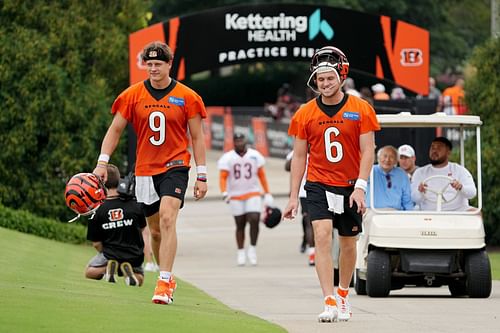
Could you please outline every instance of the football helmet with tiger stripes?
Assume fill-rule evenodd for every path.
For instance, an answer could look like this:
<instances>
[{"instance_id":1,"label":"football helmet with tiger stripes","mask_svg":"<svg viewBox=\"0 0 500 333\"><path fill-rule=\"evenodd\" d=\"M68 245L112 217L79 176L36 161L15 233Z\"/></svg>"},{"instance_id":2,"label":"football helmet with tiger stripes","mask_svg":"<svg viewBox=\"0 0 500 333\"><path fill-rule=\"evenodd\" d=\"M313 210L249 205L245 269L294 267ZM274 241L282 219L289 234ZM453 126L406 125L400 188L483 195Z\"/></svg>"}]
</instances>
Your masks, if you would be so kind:
<instances>
[{"instance_id":1,"label":"football helmet with tiger stripes","mask_svg":"<svg viewBox=\"0 0 500 333\"><path fill-rule=\"evenodd\" d=\"M94 213L104 201L106 199L107 191L101 179L93 173L79 173L75 175L67 182L65 192L65 200L68 207L80 216L86 216Z\"/></svg>"},{"instance_id":2,"label":"football helmet with tiger stripes","mask_svg":"<svg viewBox=\"0 0 500 333\"><path fill-rule=\"evenodd\" d=\"M335 72L341 85L342 85L347 78L349 71L349 63L345 54L338 48L331 46L325 46L315 52L311 60L310 68L311 74L308 80L307 85L314 91L318 93L315 80L316 74L331 71Z\"/></svg>"}]
</instances>

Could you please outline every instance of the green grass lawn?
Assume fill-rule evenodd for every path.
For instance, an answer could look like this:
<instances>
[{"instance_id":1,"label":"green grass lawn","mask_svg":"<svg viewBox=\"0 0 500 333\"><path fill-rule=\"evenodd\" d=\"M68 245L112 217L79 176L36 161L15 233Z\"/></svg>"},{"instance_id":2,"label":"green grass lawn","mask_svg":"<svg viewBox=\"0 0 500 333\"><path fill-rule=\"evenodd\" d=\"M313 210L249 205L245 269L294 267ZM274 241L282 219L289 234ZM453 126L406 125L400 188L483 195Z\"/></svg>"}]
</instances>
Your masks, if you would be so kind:
<instances>
[{"instance_id":1,"label":"green grass lawn","mask_svg":"<svg viewBox=\"0 0 500 333\"><path fill-rule=\"evenodd\" d=\"M167 306L152 304L151 299L156 279L156 273L147 273L144 286L139 288L126 286L121 278L116 284L100 281L84 279L83 272L88 260L96 253L92 247L65 244L5 229L0 227L0 332L9 332L161 332L285 332L282 328L256 317L231 309L184 281L177 279L178 285L175 304Z\"/></svg>"},{"instance_id":2,"label":"green grass lawn","mask_svg":"<svg viewBox=\"0 0 500 333\"><path fill-rule=\"evenodd\" d=\"M492 272L492 276L493 280L500 280L500 252L488 252L488 254L490 261Z\"/></svg>"}]
</instances>

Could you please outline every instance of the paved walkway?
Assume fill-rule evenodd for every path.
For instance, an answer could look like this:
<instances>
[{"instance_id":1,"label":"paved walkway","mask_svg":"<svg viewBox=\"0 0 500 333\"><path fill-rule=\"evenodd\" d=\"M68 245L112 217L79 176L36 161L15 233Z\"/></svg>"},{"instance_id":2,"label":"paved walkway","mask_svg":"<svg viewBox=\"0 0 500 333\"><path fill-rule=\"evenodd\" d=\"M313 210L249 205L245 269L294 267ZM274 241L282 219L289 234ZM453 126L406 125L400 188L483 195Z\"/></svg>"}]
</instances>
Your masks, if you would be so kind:
<instances>
[{"instance_id":1,"label":"paved walkway","mask_svg":"<svg viewBox=\"0 0 500 333\"><path fill-rule=\"evenodd\" d=\"M259 262L257 266L236 267L236 248L234 236L234 222L227 206L220 199L215 161L222 152L209 152L209 199L196 202L189 200L181 211L178 224L179 246L174 272L180 278L188 281L229 306L278 324L290 332L330 332L337 329L343 332L463 332L467 331L488 332L497 332L500 325L500 281L495 281L492 297L485 299L451 298L447 288L408 288L392 292L389 298L372 298L357 295L351 289L351 302L353 306L353 317L348 323L319 324L316 320L318 313L322 311L322 297L314 268L307 265L307 256L298 252L302 232L300 222L283 222L274 229L261 228L258 246ZM267 170L270 186L279 207L284 208L287 200L289 174L284 171L284 161L280 159L268 159Z\"/></svg>"},{"instance_id":2,"label":"paved walkway","mask_svg":"<svg viewBox=\"0 0 500 333\"><path fill-rule=\"evenodd\" d=\"M289 185L289 172L286 172L284 168L285 164L285 159L273 158L266 158L266 165L264 166L271 191L274 196L283 197L288 197ZM208 150L207 155L208 183L208 191L206 199L211 200L222 200L219 188L219 172L217 168L217 160L222 156L223 152L222 151ZM191 169L188 190L186 197L186 201L192 200L192 195L189 191L192 191L196 177L194 165Z\"/></svg>"}]
</instances>

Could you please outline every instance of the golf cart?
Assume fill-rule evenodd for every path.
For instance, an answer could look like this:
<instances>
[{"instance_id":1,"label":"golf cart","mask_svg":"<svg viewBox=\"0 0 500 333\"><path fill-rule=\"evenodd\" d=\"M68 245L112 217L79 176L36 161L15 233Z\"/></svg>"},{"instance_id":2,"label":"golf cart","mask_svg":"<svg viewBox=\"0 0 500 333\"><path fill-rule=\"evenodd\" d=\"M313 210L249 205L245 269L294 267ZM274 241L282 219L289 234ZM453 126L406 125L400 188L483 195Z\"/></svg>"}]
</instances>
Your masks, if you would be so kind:
<instances>
[{"instance_id":1,"label":"golf cart","mask_svg":"<svg viewBox=\"0 0 500 333\"><path fill-rule=\"evenodd\" d=\"M466 134L473 134L469 137L476 142L477 175L475 176L477 184L477 208L471 211L441 211L441 204L456 199L452 197L445 198L443 194L445 188L432 188L430 177L424 181L428 183L428 192L432 192L436 201L436 211L391 211L372 208L373 212L372 218L362 222L370 224L369 232L364 236L368 237L368 257L358 254L355 278L355 289L358 295L367 295L373 297L387 297L391 290L401 289L406 286L435 287L447 285L452 296L468 296L474 298L488 298L492 288L490 263L485 247L485 234L481 212L482 205L481 180L481 159L480 126L482 122L478 116L451 116L440 113L428 115L413 115L409 113L386 115L376 115L382 128L447 128L459 133L460 149L460 163L464 166L464 143ZM370 182L370 206L374 208L373 189L373 182Z\"/></svg>"}]
</instances>

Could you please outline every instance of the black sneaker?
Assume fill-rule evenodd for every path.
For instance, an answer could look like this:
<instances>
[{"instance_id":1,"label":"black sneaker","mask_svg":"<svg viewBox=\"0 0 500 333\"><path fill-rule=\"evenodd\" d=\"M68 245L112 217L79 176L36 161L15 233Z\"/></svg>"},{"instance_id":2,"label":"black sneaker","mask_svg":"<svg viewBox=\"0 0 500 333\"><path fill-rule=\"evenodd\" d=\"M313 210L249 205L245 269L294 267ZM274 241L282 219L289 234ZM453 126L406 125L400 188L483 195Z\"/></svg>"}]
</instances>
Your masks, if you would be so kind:
<instances>
[{"instance_id":1,"label":"black sneaker","mask_svg":"<svg viewBox=\"0 0 500 333\"><path fill-rule=\"evenodd\" d=\"M106 272L104 276L105 281L114 283L116 282L116 278L118 271L119 264L118 263L116 260L108 260L108 262L106 268Z\"/></svg>"},{"instance_id":2,"label":"black sneaker","mask_svg":"<svg viewBox=\"0 0 500 333\"><path fill-rule=\"evenodd\" d=\"M125 283L130 286L138 286L139 282L134 273L131 264L128 262L124 262L120 265L121 273L122 271L124 278L125 276Z\"/></svg>"}]
</instances>

